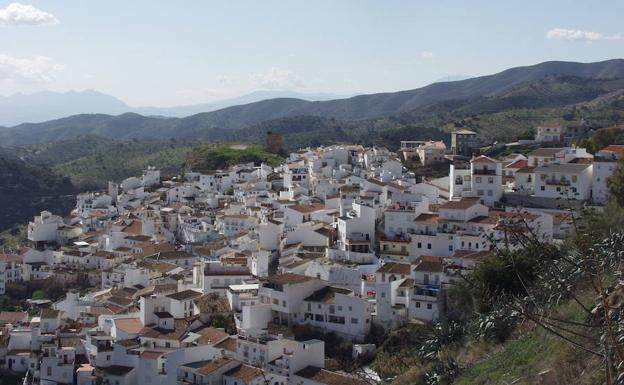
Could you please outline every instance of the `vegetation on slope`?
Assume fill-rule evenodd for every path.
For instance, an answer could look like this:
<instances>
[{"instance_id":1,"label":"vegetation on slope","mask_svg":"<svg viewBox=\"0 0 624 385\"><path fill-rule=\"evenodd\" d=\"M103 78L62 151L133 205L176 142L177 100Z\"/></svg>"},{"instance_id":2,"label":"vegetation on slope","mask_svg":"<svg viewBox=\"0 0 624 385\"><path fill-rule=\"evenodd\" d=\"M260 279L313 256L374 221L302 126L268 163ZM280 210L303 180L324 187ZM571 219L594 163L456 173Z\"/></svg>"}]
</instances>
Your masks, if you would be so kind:
<instances>
[{"instance_id":1,"label":"vegetation on slope","mask_svg":"<svg viewBox=\"0 0 624 385\"><path fill-rule=\"evenodd\" d=\"M73 204L72 194L76 191L69 178L57 176L50 169L40 166L34 166L10 155L0 154L0 198L0 231L8 229L43 210L50 210L56 213L65 213Z\"/></svg>"},{"instance_id":2,"label":"vegetation on slope","mask_svg":"<svg viewBox=\"0 0 624 385\"><path fill-rule=\"evenodd\" d=\"M102 142L94 147L85 156L76 149L76 154L67 156L62 159L55 158L56 151L47 151L39 153L33 160L38 162L47 159L58 162L53 169L57 174L71 178L72 182L82 190L105 188L108 181L120 181L128 177L138 175L150 165L159 168L164 175L171 174L176 174L180 172L191 148L189 144L173 141L149 141L145 140L113 141L102 138L96 138ZM79 139L77 140L68 147L80 147ZM71 156L79 156L74 159L63 162L66 158L71 159Z\"/></svg>"},{"instance_id":3,"label":"vegetation on slope","mask_svg":"<svg viewBox=\"0 0 624 385\"><path fill-rule=\"evenodd\" d=\"M261 163L266 163L273 166L277 166L283 160L280 156L267 151L259 145L255 144L219 143L217 144L205 144L194 147L188 156L186 163L186 169L190 171L201 172L206 172L225 169L233 165L240 163L248 163L252 162L258 167Z\"/></svg>"},{"instance_id":4,"label":"vegetation on slope","mask_svg":"<svg viewBox=\"0 0 624 385\"><path fill-rule=\"evenodd\" d=\"M392 385L493 384L618 384L624 377L624 352L621 342L624 338L624 287L621 282L624 251L621 246L624 239L624 208L613 200L604 212L586 211L575 223L573 233L562 245L544 244L525 231L514 232L513 237L526 247L515 251L495 251L480 264L473 274L464 277L449 293L448 318L435 325L411 326L391 333L372 365ZM622 183L611 183L612 194L624 194L624 173L616 176Z\"/></svg>"}]
</instances>

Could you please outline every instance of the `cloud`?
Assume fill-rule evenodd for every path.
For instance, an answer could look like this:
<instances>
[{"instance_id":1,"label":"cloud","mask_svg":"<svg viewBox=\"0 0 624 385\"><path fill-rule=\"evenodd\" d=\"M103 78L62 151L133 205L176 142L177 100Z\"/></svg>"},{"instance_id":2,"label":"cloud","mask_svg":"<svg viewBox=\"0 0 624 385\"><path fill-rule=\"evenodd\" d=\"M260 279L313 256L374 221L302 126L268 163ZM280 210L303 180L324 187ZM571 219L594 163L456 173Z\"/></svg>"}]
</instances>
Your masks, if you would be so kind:
<instances>
[{"instance_id":1,"label":"cloud","mask_svg":"<svg viewBox=\"0 0 624 385\"><path fill-rule=\"evenodd\" d=\"M48 25L59 24L59 20L52 14L41 10L31 5L27 5L18 3L11 3L5 8L0 10L0 25L7 25L11 26L24 25Z\"/></svg>"},{"instance_id":2,"label":"cloud","mask_svg":"<svg viewBox=\"0 0 624 385\"><path fill-rule=\"evenodd\" d=\"M234 83L234 80L231 76L223 74L219 74L215 76L215 80L217 84L222 85L230 85Z\"/></svg>"},{"instance_id":3,"label":"cloud","mask_svg":"<svg viewBox=\"0 0 624 385\"><path fill-rule=\"evenodd\" d=\"M546 38L553 40L559 40L578 41L591 42L601 40L618 40L622 39L622 34L609 35L605 35L598 32L578 30L570 29L556 28L549 30L546 34Z\"/></svg>"},{"instance_id":4,"label":"cloud","mask_svg":"<svg viewBox=\"0 0 624 385\"><path fill-rule=\"evenodd\" d=\"M250 82L255 86L260 88L276 90L283 90L304 87L304 81L290 70L282 69L277 67L273 67L263 73L259 73L250 75Z\"/></svg>"},{"instance_id":5,"label":"cloud","mask_svg":"<svg viewBox=\"0 0 624 385\"><path fill-rule=\"evenodd\" d=\"M17 83L43 83L53 81L58 73L62 70L63 66L46 57L38 56L31 58L18 58L7 55L0 54L0 80L6 80L13 81Z\"/></svg>"},{"instance_id":6,"label":"cloud","mask_svg":"<svg viewBox=\"0 0 624 385\"><path fill-rule=\"evenodd\" d=\"M424 59L430 59L434 57L434 56L433 52L429 51L421 51L420 53L420 57Z\"/></svg>"}]
</instances>

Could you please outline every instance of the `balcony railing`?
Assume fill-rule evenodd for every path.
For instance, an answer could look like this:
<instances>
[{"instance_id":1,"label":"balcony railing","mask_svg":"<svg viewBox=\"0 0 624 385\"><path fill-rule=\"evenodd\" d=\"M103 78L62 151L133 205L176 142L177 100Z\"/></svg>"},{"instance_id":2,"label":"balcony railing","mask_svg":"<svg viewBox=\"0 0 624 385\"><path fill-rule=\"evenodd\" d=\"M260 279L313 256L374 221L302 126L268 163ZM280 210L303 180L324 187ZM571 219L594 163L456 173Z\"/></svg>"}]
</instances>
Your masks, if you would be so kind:
<instances>
[{"instance_id":1,"label":"balcony railing","mask_svg":"<svg viewBox=\"0 0 624 385\"><path fill-rule=\"evenodd\" d=\"M570 180L561 178L562 179L554 179L550 178L552 179L548 179L544 182L548 185L566 186L570 186L571 183Z\"/></svg>"},{"instance_id":2,"label":"balcony railing","mask_svg":"<svg viewBox=\"0 0 624 385\"><path fill-rule=\"evenodd\" d=\"M476 169L476 167L473 171L473 174L476 175L494 175L496 174L496 170L492 169Z\"/></svg>"}]
</instances>

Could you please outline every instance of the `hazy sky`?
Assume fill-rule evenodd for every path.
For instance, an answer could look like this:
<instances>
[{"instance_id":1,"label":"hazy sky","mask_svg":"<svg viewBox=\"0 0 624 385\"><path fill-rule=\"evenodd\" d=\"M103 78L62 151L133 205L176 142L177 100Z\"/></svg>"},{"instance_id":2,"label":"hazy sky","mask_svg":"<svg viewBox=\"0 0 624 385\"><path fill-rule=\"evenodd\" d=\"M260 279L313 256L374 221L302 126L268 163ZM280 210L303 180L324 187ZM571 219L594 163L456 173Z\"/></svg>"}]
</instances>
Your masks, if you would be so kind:
<instances>
[{"instance_id":1,"label":"hazy sky","mask_svg":"<svg viewBox=\"0 0 624 385\"><path fill-rule=\"evenodd\" d=\"M415 88L448 76L490 74L510 67L552 60L595 61L624 56L624 1L474 1L422 1L360 0L208 1L108 0L104 1L64 0L31 1L20 3L0 0L0 94L46 90L59 91L93 89L113 95L132 105L168 105L197 103L235 96L259 89L286 89L304 92L328 92L342 94L367 93Z\"/></svg>"}]
</instances>

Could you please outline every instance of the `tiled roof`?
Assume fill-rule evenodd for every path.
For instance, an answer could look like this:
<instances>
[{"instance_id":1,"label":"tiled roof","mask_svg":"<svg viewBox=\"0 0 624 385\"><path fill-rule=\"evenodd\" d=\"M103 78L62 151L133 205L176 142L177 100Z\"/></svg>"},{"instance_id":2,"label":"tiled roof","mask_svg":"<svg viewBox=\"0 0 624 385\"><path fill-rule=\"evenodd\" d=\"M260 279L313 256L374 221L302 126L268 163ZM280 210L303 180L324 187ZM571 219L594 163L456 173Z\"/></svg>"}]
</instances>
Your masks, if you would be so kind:
<instances>
[{"instance_id":1,"label":"tiled roof","mask_svg":"<svg viewBox=\"0 0 624 385\"><path fill-rule=\"evenodd\" d=\"M255 367L243 364L229 371L224 374L225 376L232 377L247 383L259 377L263 376L263 370Z\"/></svg>"},{"instance_id":2,"label":"tiled roof","mask_svg":"<svg viewBox=\"0 0 624 385\"><path fill-rule=\"evenodd\" d=\"M232 336L231 336L215 345L214 346L215 348L222 349L232 352L236 352L237 350L237 338Z\"/></svg>"},{"instance_id":3,"label":"tiled roof","mask_svg":"<svg viewBox=\"0 0 624 385\"><path fill-rule=\"evenodd\" d=\"M400 274L409 275L411 272L411 268L410 264L406 263L391 262L387 262L377 270L377 273L387 273Z\"/></svg>"},{"instance_id":4,"label":"tiled roof","mask_svg":"<svg viewBox=\"0 0 624 385\"><path fill-rule=\"evenodd\" d=\"M352 293L352 291L348 289L341 288L335 287L328 286L316 291L311 295L304 299L304 301L317 302L327 303L330 304L335 303L335 296L337 293L347 295Z\"/></svg>"},{"instance_id":5,"label":"tiled roof","mask_svg":"<svg viewBox=\"0 0 624 385\"><path fill-rule=\"evenodd\" d=\"M9 312L3 311L1 312L0 313L0 323L11 323L27 321L28 319L28 313L24 312Z\"/></svg>"},{"instance_id":6,"label":"tiled roof","mask_svg":"<svg viewBox=\"0 0 624 385\"><path fill-rule=\"evenodd\" d=\"M143 324L139 318L126 318L124 319L115 319L114 322L117 328L129 334L138 334L143 328Z\"/></svg>"},{"instance_id":7,"label":"tiled roof","mask_svg":"<svg viewBox=\"0 0 624 385\"><path fill-rule=\"evenodd\" d=\"M422 256L421 258L414 262L414 270L424 272L441 272L444 270L443 257L433 256Z\"/></svg>"},{"instance_id":8,"label":"tiled roof","mask_svg":"<svg viewBox=\"0 0 624 385\"><path fill-rule=\"evenodd\" d=\"M312 203L314 204L307 204L305 205L301 204L297 204L289 206L289 208L299 212L302 213L309 213L324 210L325 208L324 204Z\"/></svg>"},{"instance_id":9,"label":"tiled roof","mask_svg":"<svg viewBox=\"0 0 624 385\"><path fill-rule=\"evenodd\" d=\"M285 273L281 274L276 274L268 278L269 282L276 284L292 284L303 283L308 281L312 279L312 278L304 275L292 273Z\"/></svg>"},{"instance_id":10,"label":"tiled roof","mask_svg":"<svg viewBox=\"0 0 624 385\"><path fill-rule=\"evenodd\" d=\"M479 198L475 197L471 197L469 198L462 198L459 200L451 200L447 202L440 205L439 208L442 209L466 209L471 207L479 203Z\"/></svg>"},{"instance_id":11,"label":"tiled roof","mask_svg":"<svg viewBox=\"0 0 624 385\"><path fill-rule=\"evenodd\" d=\"M205 294L198 298L194 299L194 303L199 309L200 313L208 314L219 313L226 313L231 311L229 302L226 297L222 297L215 293Z\"/></svg>"},{"instance_id":12,"label":"tiled roof","mask_svg":"<svg viewBox=\"0 0 624 385\"><path fill-rule=\"evenodd\" d=\"M200 330L196 330L193 332L201 336L198 341L199 343L204 344L211 344L213 345L223 340L229 336L227 333L220 329L212 327L206 327Z\"/></svg>"},{"instance_id":13,"label":"tiled roof","mask_svg":"<svg viewBox=\"0 0 624 385\"><path fill-rule=\"evenodd\" d=\"M207 375L215 371L232 362L232 360L228 358L222 357L220 357L212 360L197 370L197 372L203 375Z\"/></svg>"},{"instance_id":14,"label":"tiled roof","mask_svg":"<svg viewBox=\"0 0 624 385\"><path fill-rule=\"evenodd\" d=\"M203 294L202 293L192 290L186 290L172 294L167 295L167 297L175 300L182 301L196 298L201 296Z\"/></svg>"}]
</instances>

